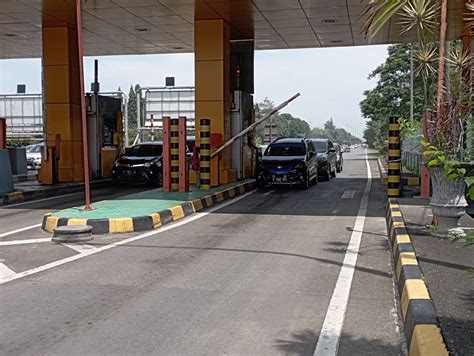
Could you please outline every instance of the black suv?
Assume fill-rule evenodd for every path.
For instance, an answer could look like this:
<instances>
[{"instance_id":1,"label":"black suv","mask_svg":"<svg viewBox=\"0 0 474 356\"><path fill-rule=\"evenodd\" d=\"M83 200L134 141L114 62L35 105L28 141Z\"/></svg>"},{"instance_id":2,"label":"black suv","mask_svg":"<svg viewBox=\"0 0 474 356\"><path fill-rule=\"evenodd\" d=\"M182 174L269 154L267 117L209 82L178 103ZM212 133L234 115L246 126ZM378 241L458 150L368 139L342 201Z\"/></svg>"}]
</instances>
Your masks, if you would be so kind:
<instances>
[{"instance_id":1,"label":"black suv","mask_svg":"<svg viewBox=\"0 0 474 356\"><path fill-rule=\"evenodd\" d=\"M316 150L318 159L318 174L324 178L324 180L330 180L331 177L336 177L337 161L337 157L334 145L331 140L325 139L312 139L312 141Z\"/></svg>"},{"instance_id":2,"label":"black suv","mask_svg":"<svg viewBox=\"0 0 474 356\"><path fill-rule=\"evenodd\" d=\"M316 184L318 180L318 165L315 150L311 140L296 138L278 138L271 143L266 149L259 163L257 174L257 183L259 187L263 187L268 184L275 185L301 185L305 190L309 187L311 183Z\"/></svg>"},{"instance_id":3,"label":"black suv","mask_svg":"<svg viewBox=\"0 0 474 356\"><path fill-rule=\"evenodd\" d=\"M114 182L144 182L156 186L162 186L162 161L163 143L160 141L155 141L153 142L147 142L138 144L127 149L126 153L117 160L112 170L112 178Z\"/></svg>"}]
</instances>

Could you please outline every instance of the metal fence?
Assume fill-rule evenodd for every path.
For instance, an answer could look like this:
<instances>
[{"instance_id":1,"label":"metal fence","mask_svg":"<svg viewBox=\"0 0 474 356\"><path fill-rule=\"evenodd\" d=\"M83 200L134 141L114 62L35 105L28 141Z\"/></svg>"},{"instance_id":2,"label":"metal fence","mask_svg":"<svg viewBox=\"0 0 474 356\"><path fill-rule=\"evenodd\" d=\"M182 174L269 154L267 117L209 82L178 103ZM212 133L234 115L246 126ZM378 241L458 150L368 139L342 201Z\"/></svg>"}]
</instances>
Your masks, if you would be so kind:
<instances>
[{"instance_id":1,"label":"metal fence","mask_svg":"<svg viewBox=\"0 0 474 356\"><path fill-rule=\"evenodd\" d=\"M420 167L422 160L422 146L419 138L406 138L402 140L402 144L401 149L402 149L401 156L401 161L403 168L416 175L420 175Z\"/></svg>"},{"instance_id":2,"label":"metal fence","mask_svg":"<svg viewBox=\"0 0 474 356\"><path fill-rule=\"evenodd\" d=\"M43 135L43 121L42 98L42 94L10 94L6 95L0 95L0 117L6 117L7 133L7 138L11 139L20 138L33 138L40 139Z\"/></svg>"}]
</instances>

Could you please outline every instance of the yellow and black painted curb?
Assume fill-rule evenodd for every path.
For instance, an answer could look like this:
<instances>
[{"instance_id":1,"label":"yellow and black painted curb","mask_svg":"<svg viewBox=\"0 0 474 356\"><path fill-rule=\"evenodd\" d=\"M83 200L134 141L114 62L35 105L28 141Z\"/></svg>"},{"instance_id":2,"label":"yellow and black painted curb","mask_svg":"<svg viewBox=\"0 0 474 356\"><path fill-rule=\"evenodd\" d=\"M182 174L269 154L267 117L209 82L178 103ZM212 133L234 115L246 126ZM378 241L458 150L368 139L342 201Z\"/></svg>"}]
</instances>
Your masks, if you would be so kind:
<instances>
[{"instance_id":1,"label":"yellow and black painted curb","mask_svg":"<svg viewBox=\"0 0 474 356\"><path fill-rule=\"evenodd\" d=\"M407 341L409 356L428 356L449 355L442 336L436 313L417 259L416 254L405 224L398 202L395 198L389 198L387 208L387 230L395 265L395 281L399 291L401 309Z\"/></svg>"},{"instance_id":2,"label":"yellow and black painted curb","mask_svg":"<svg viewBox=\"0 0 474 356\"><path fill-rule=\"evenodd\" d=\"M38 179L38 175L36 174L32 174L28 173L30 174L13 175L12 179L13 183L25 182L26 181L33 181Z\"/></svg>"},{"instance_id":3,"label":"yellow and black painted curb","mask_svg":"<svg viewBox=\"0 0 474 356\"><path fill-rule=\"evenodd\" d=\"M60 226L75 225L87 225L92 226L92 234L104 234L125 233L146 231L155 229L172 222L176 221L219 203L245 193L252 190L256 187L255 181L250 181L203 197L199 199L194 200L157 212L144 216L116 218L88 219L66 218L55 216L49 213L43 217L42 229L48 232L52 233L56 227Z\"/></svg>"},{"instance_id":4,"label":"yellow and black painted curb","mask_svg":"<svg viewBox=\"0 0 474 356\"><path fill-rule=\"evenodd\" d=\"M16 191L0 196L0 204L4 204L4 205L36 200L82 191L84 188L84 183L77 183L68 185L60 186L52 186L40 189L36 189L20 191ZM100 187L108 186L112 183L110 179L103 179L105 180L91 182L91 187L99 188Z\"/></svg>"}]
</instances>

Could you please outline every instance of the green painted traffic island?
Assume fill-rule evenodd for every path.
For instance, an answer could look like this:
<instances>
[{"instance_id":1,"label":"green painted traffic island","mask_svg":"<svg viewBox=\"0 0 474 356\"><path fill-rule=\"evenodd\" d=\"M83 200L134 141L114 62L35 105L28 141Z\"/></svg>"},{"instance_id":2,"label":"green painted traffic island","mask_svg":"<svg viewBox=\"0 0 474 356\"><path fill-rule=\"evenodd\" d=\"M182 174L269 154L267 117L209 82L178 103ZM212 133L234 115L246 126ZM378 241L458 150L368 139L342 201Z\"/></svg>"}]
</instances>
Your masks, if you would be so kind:
<instances>
[{"instance_id":1,"label":"green painted traffic island","mask_svg":"<svg viewBox=\"0 0 474 356\"><path fill-rule=\"evenodd\" d=\"M255 180L251 179L217 187L207 191L201 190L194 186L190 186L190 192L185 193L173 192L164 192L161 188L124 196L115 199L99 201L91 205L93 210L86 211L83 206L71 208L44 215L42 226L43 230L52 233L56 227L72 225L88 225L92 227L92 234L105 234L126 233L153 230L171 222L178 220L223 201L245 193L256 188Z\"/></svg>"}]
</instances>

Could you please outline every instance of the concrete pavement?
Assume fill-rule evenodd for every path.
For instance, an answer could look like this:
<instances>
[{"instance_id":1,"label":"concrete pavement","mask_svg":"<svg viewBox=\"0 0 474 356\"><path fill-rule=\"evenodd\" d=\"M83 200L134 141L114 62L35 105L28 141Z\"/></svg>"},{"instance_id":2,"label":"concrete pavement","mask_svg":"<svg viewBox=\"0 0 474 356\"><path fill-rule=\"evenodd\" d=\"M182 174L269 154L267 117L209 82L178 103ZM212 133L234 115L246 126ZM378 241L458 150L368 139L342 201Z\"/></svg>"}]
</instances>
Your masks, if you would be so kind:
<instances>
[{"instance_id":1,"label":"concrete pavement","mask_svg":"<svg viewBox=\"0 0 474 356\"><path fill-rule=\"evenodd\" d=\"M284 354L313 355L348 248L367 179L365 153L358 150L345 156L345 170L334 180L323 182L306 190L278 188L253 193L219 207L146 234L129 234L111 237L98 237L90 246L99 252L79 252L64 246L45 243L21 245L26 251L39 244L44 251L35 250L36 264L40 266L52 261L67 261L55 267L0 285L1 319L6 321L0 325L0 354L203 354ZM370 156L369 162L374 177L356 264L353 279L338 345L338 355L399 355L405 353L404 340L401 334L385 226L385 192L379 183L376 159ZM4 263L20 273L18 257ZM11 256L2 246L1 259ZM29 238L25 231L15 238ZM24 259L32 258L30 253L24 253ZM52 248L65 248L60 251L52 252ZM8 246L13 250L21 246Z\"/></svg>"}]
</instances>

